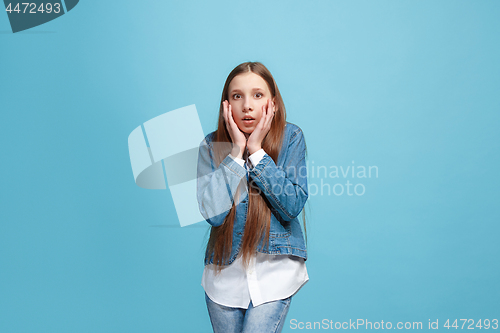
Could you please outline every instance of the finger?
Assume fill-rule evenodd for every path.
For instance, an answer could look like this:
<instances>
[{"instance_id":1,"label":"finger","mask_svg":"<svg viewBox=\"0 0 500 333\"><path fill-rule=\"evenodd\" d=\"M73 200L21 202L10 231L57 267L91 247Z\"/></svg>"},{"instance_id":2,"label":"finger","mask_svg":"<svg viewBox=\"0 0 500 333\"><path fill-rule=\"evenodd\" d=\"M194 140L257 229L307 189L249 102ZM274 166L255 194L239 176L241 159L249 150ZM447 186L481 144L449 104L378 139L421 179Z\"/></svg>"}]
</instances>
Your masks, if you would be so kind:
<instances>
[{"instance_id":1,"label":"finger","mask_svg":"<svg viewBox=\"0 0 500 333\"><path fill-rule=\"evenodd\" d=\"M232 112L232 108L230 104L229 103L228 109L229 107L229 114L228 119L229 117L229 123L230 121L231 125L235 124L235 123Z\"/></svg>"},{"instance_id":2,"label":"finger","mask_svg":"<svg viewBox=\"0 0 500 333\"><path fill-rule=\"evenodd\" d=\"M272 121L274 117L274 113L271 108L268 112L269 113L268 116L265 126L266 131L269 131L271 127Z\"/></svg>"},{"instance_id":3,"label":"finger","mask_svg":"<svg viewBox=\"0 0 500 333\"><path fill-rule=\"evenodd\" d=\"M265 107L263 104L262 109L262 113L261 118L254 131L261 128L265 121L265 117L266 113L265 111Z\"/></svg>"},{"instance_id":4,"label":"finger","mask_svg":"<svg viewBox=\"0 0 500 333\"><path fill-rule=\"evenodd\" d=\"M231 105L229 105L229 116L228 116L231 127L235 130L233 131L239 130L239 129L235 121L233 116L232 109Z\"/></svg>"},{"instance_id":5,"label":"finger","mask_svg":"<svg viewBox=\"0 0 500 333\"><path fill-rule=\"evenodd\" d=\"M228 123L233 129L235 124L232 112L232 108L230 104L228 102Z\"/></svg>"},{"instance_id":6,"label":"finger","mask_svg":"<svg viewBox=\"0 0 500 333\"><path fill-rule=\"evenodd\" d=\"M269 126L271 120L273 116L272 108L272 104L271 100L268 100L266 114L266 120L264 126L267 129Z\"/></svg>"},{"instance_id":7,"label":"finger","mask_svg":"<svg viewBox=\"0 0 500 333\"><path fill-rule=\"evenodd\" d=\"M229 132L230 127L229 129L228 115L228 112L227 105L225 101L223 101L223 115L226 126Z\"/></svg>"},{"instance_id":8,"label":"finger","mask_svg":"<svg viewBox=\"0 0 500 333\"><path fill-rule=\"evenodd\" d=\"M227 101L224 101L224 114L226 127L232 142L234 142L232 126L231 125L228 105Z\"/></svg>"},{"instance_id":9,"label":"finger","mask_svg":"<svg viewBox=\"0 0 500 333\"><path fill-rule=\"evenodd\" d=\"M227 124L227 106L225 101L222 102L223 110L223 115L226 122Z\"/></svg>"},{"instance_id":10,"label":"finger","mask_svg":"<svg viewBox=\"0 0 500 333\"><path fill-rule=\"evenodd\" d=\"M265 125L267 128L267 125L272 114L272 108L270 100L269 100L268 104L266 106L266 121Z\"/></svg>"}]
</instances>

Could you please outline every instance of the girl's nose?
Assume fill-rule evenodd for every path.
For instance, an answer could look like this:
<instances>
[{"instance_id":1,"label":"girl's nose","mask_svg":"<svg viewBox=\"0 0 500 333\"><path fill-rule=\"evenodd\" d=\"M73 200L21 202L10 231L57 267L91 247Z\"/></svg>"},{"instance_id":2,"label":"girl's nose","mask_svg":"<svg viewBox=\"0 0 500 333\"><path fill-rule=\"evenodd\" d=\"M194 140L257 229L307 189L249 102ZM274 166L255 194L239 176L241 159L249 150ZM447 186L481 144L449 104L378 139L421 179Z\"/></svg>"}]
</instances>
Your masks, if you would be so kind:
<instances>
[{"instance_id":1,"label":"girl's nose","mask_svg":"<svg viewBox=\"0 0 500 333\"><path fill-rule=\"evenodd\" d=\"M249 111L253 110L252 109L252 106L250 104L248 100L247 99L244 103L243 108L244 106L244 110Z\"/></svg>"}]
</instances>

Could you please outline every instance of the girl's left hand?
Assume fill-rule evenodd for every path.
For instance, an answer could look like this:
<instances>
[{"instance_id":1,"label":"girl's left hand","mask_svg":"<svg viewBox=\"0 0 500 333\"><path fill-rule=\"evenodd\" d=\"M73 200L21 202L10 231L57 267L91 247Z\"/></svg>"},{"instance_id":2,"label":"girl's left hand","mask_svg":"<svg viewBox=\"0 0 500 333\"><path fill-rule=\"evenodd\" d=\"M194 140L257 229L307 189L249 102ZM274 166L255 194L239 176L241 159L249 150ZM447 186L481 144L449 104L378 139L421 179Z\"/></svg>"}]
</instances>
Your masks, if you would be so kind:
<instances>
[{"instance_id":1,"label":"girl's left hand","mask_svg":"<svg viewBox=\"0 0 500 333\"><path fill-rule=\"evenodd\" d=\"M268 103L262 107L263 114L259 122L254 130L249 137L247 141L247 146L249 154L252 154L262 148L262 142L265 137L269 131L271 127L272 120L274 116L275 108L274 109L275 104L268 98Z\"/></svg>"}]
</instances>

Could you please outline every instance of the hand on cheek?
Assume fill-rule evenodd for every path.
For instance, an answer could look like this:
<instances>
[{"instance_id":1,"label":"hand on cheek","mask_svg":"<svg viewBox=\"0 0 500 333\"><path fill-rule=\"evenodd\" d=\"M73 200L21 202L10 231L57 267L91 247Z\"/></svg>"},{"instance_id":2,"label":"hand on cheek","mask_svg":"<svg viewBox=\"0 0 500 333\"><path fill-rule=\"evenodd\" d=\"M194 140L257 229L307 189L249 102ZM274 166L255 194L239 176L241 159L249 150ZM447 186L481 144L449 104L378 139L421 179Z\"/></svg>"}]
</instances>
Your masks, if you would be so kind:
<instances>
[{"instance_id":1,"label":"hand on cheek","mask_svg":"<svg viewBox=\"0 0 500 333\"><path fill-rule=\"evenodd\" d=\"M256 127L252 133L249 137L247 143L249 154L252 154L262 148L262 142L265 137L270 130L273 117L274 117L275 107L274 103L268 98L268 102L263 106L262 111L262 116L259 122Z\"/></svg>"},{"instance_id":2,"label":"hand on cheek","mask_svg":"<svg viewBox=\"0 0 500 333\"><path fill-rule=\"evenodd\" d=\"M227 100L223 102L223 114L226 126L232 141L234 145L231 153L235 157L242 158L243 152L246 146L247 142L246 138L244 134L240 129L234 120L232 112L232 108Z\"/></svg>"}]
</instances>

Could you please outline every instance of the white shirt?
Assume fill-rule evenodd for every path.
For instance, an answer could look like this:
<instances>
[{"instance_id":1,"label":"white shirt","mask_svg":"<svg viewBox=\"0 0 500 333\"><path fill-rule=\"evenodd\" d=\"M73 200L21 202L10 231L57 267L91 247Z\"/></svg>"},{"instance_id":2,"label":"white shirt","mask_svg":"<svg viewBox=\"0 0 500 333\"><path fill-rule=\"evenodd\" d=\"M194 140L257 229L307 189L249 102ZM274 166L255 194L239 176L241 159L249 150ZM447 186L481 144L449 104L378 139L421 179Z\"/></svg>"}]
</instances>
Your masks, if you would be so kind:
<instances>
[{"instance_id":1,"label":"white shirt","mask_svg":"<svg viewBox=\"0 0 500 333\"><path fill-rule=\"evenodd\" d=\"M224 306L242 308L247 309L251 301L254 307L267 302L287 298L295 294L309 280L304 258L289 255L274 255L257 252L256 256L252 256L247 269L243 268L241 252L231 264L223 267L219 275L215 275L215 264L205 265L201 284L210 299L215 302ZM256 166L265 154L265 150L261 149L248 157L252 165ZM248 167L245 160L231 156L235 161L246 168L248 173Z\"/></svg>"}]
</instances>

